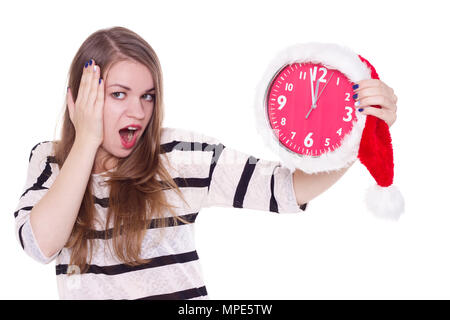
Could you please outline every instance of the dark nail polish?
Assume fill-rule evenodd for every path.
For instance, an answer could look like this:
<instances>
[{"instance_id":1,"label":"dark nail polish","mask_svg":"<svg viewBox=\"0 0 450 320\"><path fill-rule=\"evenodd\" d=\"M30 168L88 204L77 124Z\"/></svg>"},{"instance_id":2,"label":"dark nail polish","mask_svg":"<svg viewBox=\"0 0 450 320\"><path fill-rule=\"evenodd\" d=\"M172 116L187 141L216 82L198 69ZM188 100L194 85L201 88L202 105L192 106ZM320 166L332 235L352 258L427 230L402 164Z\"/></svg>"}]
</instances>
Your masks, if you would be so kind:
<instances>
[{"instance_id":1,"label":"dark nail polish","mask_svg":"<svg viewBox=\"0 0 450 320\"><path fill-rule=\"evenodd\" d=\"M358 111L361 112L365 109L362 108L359 108Z\"/></svg>"},{"instance_id":2,"label":"dark nail polish","mask_svg":"<svg viewBox=\"0 0 450 320\"><path fill-rule=\"evenodd\" d=\"M99 80L99 84L101 84L102 79L100 77Z\"/></svg>"},{"instance_id":3,"label":"dark nail polish","mask_svg":"<svg viewBox=\"0 0 450 320\"><path fill-rule=\"evenodd\" d=\"M89 60L89 65L92 65L92 59Z\"/></svg>"},{"instance_id":4,"label":"dark nail polish","mask_svg":"<svg viewBox=\"0 0 450 320\"><path fill-rule=\"evenodd\" d=\"M89 64L88 61L87 63L86 61L85 68L87 68Z\"/></svg>"},{"instance_id":5,"label":"dark nail polish","mask_svg":"<svg viewBox=\"0 0 450 320\"><path fill-rule=\"evenodd\" d=\"M356 84L352 86L353 90L355 90L359 88L359 86L360 85Z\"/></svg>"},{"instance_id":6,"label":"dark nail polish","mask_svg":"<svg viewBox=\"0 0 450 320\"><path fill-rule=\"evenodd\" d=\"M358 98L358 94L354 94L353 97L354 101L355 100Z\"/></svg>"}]
</instances>

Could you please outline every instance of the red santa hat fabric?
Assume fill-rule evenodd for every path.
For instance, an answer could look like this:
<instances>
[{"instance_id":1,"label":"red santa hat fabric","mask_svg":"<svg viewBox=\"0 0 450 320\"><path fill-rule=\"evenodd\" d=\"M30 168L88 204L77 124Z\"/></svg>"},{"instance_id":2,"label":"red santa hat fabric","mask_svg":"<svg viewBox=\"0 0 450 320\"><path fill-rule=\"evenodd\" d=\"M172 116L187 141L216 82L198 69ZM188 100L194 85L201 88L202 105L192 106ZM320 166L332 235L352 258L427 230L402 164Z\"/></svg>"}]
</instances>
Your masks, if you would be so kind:
<instances>
[{"instance_id":1,"label":"red santa hat fabric","mask_svg":"<svg viewBox=\"0 0 450 320\"><path fill-rule=\"evenodd\" d=\"M369 189L366 195L366 202L369 208L375 215L386 218L397 220L404 211L404 201L402 196L398 189L393 185L394 173L394 166L392 142L388 125L385 121L371 115L367 115L364 129L362 135L358 152L358 157L361 163L365 166L376 181L377 185ZM371 69L371 79L380 79L374 67L363 57L358 57ZM371 107L381 108L379 105Z\"/></svg>"}]
</instances>

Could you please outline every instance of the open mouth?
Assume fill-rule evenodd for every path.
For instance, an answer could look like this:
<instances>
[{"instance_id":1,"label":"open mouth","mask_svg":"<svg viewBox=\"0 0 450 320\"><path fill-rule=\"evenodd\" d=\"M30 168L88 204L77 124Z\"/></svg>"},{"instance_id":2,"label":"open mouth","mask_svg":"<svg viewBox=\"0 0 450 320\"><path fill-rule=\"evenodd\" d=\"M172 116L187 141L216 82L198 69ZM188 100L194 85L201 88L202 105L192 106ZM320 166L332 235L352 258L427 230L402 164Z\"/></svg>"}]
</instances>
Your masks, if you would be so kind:
<instances>
[{"instance_id":1,"label":"open mouth","mask_svg":"<svg viewBox=\"0 0 450 320\"><path fill-rule=\"evenodd\" d=\"M119 134L120 136L122 145L127 149L133 147L137 139L138 134L137 133L141 129L135 126L128 126L130 127L123 128L119 130Z\"/></svg>"}]
</instances>

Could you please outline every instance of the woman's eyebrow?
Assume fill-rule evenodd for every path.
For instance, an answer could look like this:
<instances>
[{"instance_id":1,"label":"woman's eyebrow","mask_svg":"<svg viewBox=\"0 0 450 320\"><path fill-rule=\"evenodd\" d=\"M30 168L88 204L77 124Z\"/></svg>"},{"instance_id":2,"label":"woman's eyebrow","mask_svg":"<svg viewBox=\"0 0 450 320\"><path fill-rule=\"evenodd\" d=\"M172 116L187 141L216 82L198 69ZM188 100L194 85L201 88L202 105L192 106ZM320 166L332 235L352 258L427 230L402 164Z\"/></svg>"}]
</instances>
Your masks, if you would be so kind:
<instances>
[{"instance_id":1,"label":"woman's eyebrow","mask_svg":"<svg viewBox=\"0 0 450 320\"><path fill-rule=\"evenodd\" d=\"M126 90L132 90L128 87L120 84L111 84L113 85L109 85L108 87L117 86L124 88ZM148 89L144 92L151 92L149 91L155 90L154 86L153 88Z\"/></svg>"}]
</instances>

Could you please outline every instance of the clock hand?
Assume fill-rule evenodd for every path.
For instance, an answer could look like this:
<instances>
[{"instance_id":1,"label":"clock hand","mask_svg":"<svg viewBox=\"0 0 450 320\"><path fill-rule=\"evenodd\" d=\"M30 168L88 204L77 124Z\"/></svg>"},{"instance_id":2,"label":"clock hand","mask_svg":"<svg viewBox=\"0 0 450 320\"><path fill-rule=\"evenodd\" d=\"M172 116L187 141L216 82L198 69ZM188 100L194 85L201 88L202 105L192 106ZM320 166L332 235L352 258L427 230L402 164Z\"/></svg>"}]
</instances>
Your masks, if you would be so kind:
<instances>
[{"instance_id":1,"label":"clock hand","mask_svg":"<svg viewBox=\"0 0 450 320\"><path fill-rule=\"evenodd\" d=\"M314 103L314 109L317 105L318 96L317 96L319 89L320 81L316 81L315 96L314 101L313 105Z\"/></svg>"},{"instance_id":2,"label":"clock hand","mask_svg":"<svg viewBox=\"0 0 450 320\"><path fill-rule=\"evenodd\" d=\"M312 105L315 105L315 96L314 92L313 81L311 73L311 70L310 72L310 77L311 89Z\"/></svg>"},{"instance_id":3,"label":"clock hand","mask_svg":"<svg viewBox=\"0 0 450 320\"><path fill-rule=\"evenodd\" d=\"M314 90L313 91L313 80L311 76L311 98L312 102L311 109L310 108L305 118L306 119L308 119L309 115L313 109L315 109L317 106L317 94L319 91L319 89L320 81L316 81L316 90ZM315 91L315 95L314 92L314 91Z\"/></svg>"},{"instance_id":4,"label":"clock hand","mask_svg":"<svg viewBox=\"0 0 450 320\"><path fill-rule=\"evenodd\" d=\"M320 93L315 102L316 102L317 105L317 102L321 95L324 90L330 81L334 74L334 72L333 72L330 77L326 83L326 84L322 89Z\"/></svg>"},{"instance_id":5,"label":"clock hand","mask_svg":"<svg viewBox=\"0 0 450 320\"><path fill-rule=\"evenodd\" d=\"M306 120L311 112L311 111L317 107L317 98L318 100L317 94L319 90L320 81L316 81L316 87L314 91L312 91L312 94L315 90L315 95L312 99L312 104L310 109L305 118ZM313 88L312 83L312 77L311 80L311 88Z\"/></svg>"},{"instance_id":6,"label":"clock hand","mask_svg":"<svg viewBox=\"0 0 450 320\"><path fill-rule=\"evenodd\" d=\"M305 118L306 119L308 119L308 117L311 112L314 108L314 105L312 105Z\"/></svg>"}]
</instances>

